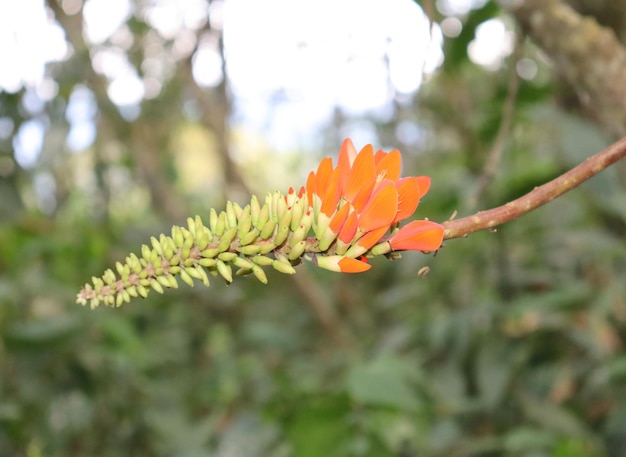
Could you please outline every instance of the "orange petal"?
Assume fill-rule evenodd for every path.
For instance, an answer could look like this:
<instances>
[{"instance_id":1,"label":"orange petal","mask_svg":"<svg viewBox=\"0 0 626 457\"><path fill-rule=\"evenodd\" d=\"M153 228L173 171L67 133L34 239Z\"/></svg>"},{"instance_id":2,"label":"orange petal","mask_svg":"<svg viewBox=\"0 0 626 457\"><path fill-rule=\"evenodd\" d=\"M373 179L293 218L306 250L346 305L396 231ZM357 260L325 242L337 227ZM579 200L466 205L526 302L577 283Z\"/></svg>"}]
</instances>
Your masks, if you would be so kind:
<instances>
[{"instance_id":1,"label":"orange petal","mask_svg":"<svg viewBox=\"0 0 626 457\"><path fill-rule=\"evenodd\" d=\"M396 215L398 206L398 194L395 184L389 180L384 180L375 191L364 208L359 217L359 227L362 232L366 232L386 226L388 228L392 223Z\"/></svg>"},{"instance_id":2,"label":"orange petal","mask_svg":"<svg viewBox=\"0 0 626 457\"><path fill-rule=\"evenodd\" d=\"M321 212L330 217L336 210L340 198L339 179L340 168L336 168L331 174L326 184L326 188L320 188L318 191L319 194L323 195L322 200Z\"/></svg>"},{"instance_id":3,"label":"orange petal","mask_svg":"<svg viewBox=\"0 0 626 457\"><path fill-rule=\"evenodd\" d=\"M350 204L344 204L333 216L329 224L329 228L336 234L338 234L342 228L348 216L350 208Z\"/></svg>"},{"instance_id":4,"label":"orange petal","mask_svg":"<svg viewBox=\"0 0 626 457\"><path fill-rule=\"evenodd\" d=\"M341 272L346 273L358 273L366 271L372 267L367 263L362 261L347 257L346 257L337 262Z\"/></svg>"},{"instance_id":5,"label":"orange petal","mask_svg":"<svg viewBox=\"0 0 626 457\"><path fill-rule=\"evenodd\" d=\"M383 227L370 231L365 234L357 241L357 245L361 246L361 247L365 248L365 251L369 250L372 247L384 236L388 229L388 225Z\"/></svg>"},{"instance_id":6,"label":"orange petal","mask_svg":"<svg viewBox=\"0 0 626 457\"><path fill-rule=\"evenodd\" d=\"M374 158L375 156L375 163L378 164L387 154L388 153L381 149L380 149L375 153Z\"/></svg>"},{"instance_id":7,"label":"orange petal","mask_svg":"<svg viewBox=\"0 0 626 457\"><path fill-rule=\"evenodd\" d=\"M339 151L338 162L337 168L340 169L339 179L340 181L340 192L342 196L346 191L350 174L351 167L356 157L357 153L352 141L349 138L344 140Z\"/></svg>"},{"instance_id":8,"label":"orange petal","mask_svg":"<svg viewBox=\"0 0 626 457\"><path fill-rule=\"evenodd\" d=\"M350 244L355 237L358 226L357 212L352 211L348 216L337 238L343 242L343 243ZM349 207L348 204L344 205Z\"/></svg>"},{"instance_id":9,"label":"orange petal","mask_svg":"<svg viewBox=\"0 0 626 457\"><path fill-rule=\"evenodd\" d=\"M381 159L376 161L376 175L382 178L397 181L400 177L402 160L400 152L396 149L395 149L387 153L379 158Z\"/></svg>"},{"instance_id":10,"label":"orange petal","mask_svg":"<svg viewBox=\"0 0 626 457\"><path fill-rule=\"evenodd\" d=\"M351 139L347 137L342 143L339 152L339 160L338 158L339 163L346 161L349 166L348 169L352 165L357 155L357 152Z\"/></svg>"},{"instance_id":11,"label":"orange petal","mask_svg":"<svg viewBox=\"0 0 626 457\"><path fill-rule=\"evenodd\" d=\"M419 176L415 178L419 188L419 198L423 197L428 191L430 189L431 183L431 178L427 176Z\"/></svg>"},{"instance_id":12,"label":"orange petal","mask_svg":"<svg viewBox=\"0 0 626 457\"><path fill-rule=\"evenodd\" d=\"M420 197L420 191L417 178L411 177L401 179L395 183L398 193L398 210L394 220L394 222L403 220L411 216L415 211L418 205Z\"/></svg>"},{"instance_id":13,"label":"orange petal","mask_svg":"<svg viewBox=\"0 0 626 457\"><path fill-rule=\"evenodd\" d=\"M431 221L417 220L409 223L403 227L389 239L389 243L394 251L414 250L421 251L433 251L439 249L443 240L444 229L441 225Z\"/></svg>"},{"instance_id":14,"label":"orange petal","mask_svg":"<svg viewBox=\"0 0 626 457\"><path fill-rule=\"evenodd\" d=\"M327 157L322 159L315 175L315 191L318 195L323 196L327 188L331 175L333 171L332 163L332 159L329 157Z\"/></svg>"},{"instance_id":15,"label":"orange petal","mask_svg":"<svg viewBox=\"0 0 626 457\"><path fill-rule=\"evenodd\" d=\"M315 187L316 178L315 174L312 170L308 175L306 183L306 189L309 208L313 206L313 196L316 191L316 185Z\"/></svg>"},{"instance_id":16,"label":"orange petal","mask_svg":"<svg viewBox=\"0 0 626 457\"><path fill-rule=\"evenodd\" d=\"M371 268L371 266L365 262L360 261L355 259L339 255L317 255L310 260L317 266L335 272L356 273L365 271Z\"/></svg>"},{"instance_id":17,"label":"orange petal","mask_svg":"<svg viewBox=\"0 0 626 457\"><path fill-rule=\"evenodd\" d=\"M354 161L347 184L344 195L344 198L351 203L361 191L368 188L370 192L375 182L375 166L373 152L373 148L371 145L367 145L359 152ZM369 198L368 194L365 198Z\"/></svg>"}]
</instances>

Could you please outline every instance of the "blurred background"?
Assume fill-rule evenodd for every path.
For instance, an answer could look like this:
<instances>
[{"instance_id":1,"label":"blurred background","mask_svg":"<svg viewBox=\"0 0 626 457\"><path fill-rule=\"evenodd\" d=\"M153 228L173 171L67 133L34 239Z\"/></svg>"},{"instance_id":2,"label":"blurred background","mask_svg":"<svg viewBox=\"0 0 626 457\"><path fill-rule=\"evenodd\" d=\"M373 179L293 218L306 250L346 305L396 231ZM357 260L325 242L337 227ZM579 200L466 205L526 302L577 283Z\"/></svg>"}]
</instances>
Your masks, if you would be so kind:
<instances>
[{"instance_id":1,"label":"blurred background","mask_svg":"<svg viewBox=\"0 0 626 457\"><path fill-rule=\"evenodd\" d=\"M250 278L236 278L233 286L185 287L114 309L103 307L93 311L75 304L76 292L87 281L186 217L222 209L227 198L244 204L254 194L300 186L322 156L335 156L342 139L403 152L405 175L430 175L433 186L415 215L441 221L502 204L555 177L626 134L626 2L584 0L528 0L516 3L485 0L179 0L0 0L0 455L25 457L120 456L234 457L447 456L626 456L626 281L626 167L622 162L545 207L503 227L449 242L434 257L411 252L395 263L375 258L372 270L360 275L337 275L303 263L292 278L270 270L267 287ZM424 279L417 274L424 265L431 269Z\"/></svg>"}]
</instances>

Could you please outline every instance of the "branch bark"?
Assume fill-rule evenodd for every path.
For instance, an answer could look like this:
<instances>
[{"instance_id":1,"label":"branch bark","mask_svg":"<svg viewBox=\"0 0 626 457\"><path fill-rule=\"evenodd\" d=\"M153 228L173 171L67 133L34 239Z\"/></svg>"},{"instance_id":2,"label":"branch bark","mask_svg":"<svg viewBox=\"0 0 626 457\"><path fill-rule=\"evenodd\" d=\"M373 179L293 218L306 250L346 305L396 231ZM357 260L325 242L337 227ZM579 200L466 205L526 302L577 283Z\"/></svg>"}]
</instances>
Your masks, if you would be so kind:
<instances>
[{"instance_id":1,"label":"branch bark","mask_svg":"<svg viewBox=\"0 0 626 457\"><path fill-rule=\"evenodd\" d=\"M553 200L568 191L578 186L603 170L626 156L626 136L604 150L588 158L582 163L565 173L519 198L499 207L477 213L461 219L444 222L444 239L450 239L464 237L475 232L492 228L513 220Z\"/></svg>"}]
</instances>

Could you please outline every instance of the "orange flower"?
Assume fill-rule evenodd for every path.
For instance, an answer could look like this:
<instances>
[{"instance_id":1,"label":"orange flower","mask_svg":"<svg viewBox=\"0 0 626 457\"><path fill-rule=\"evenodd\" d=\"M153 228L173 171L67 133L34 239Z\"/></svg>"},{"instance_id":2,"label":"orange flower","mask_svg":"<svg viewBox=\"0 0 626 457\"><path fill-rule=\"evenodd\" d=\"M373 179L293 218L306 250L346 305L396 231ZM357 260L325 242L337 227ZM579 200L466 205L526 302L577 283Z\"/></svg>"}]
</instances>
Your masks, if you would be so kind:
<instances>
[{"instance_id":1,"label":"orange flower","mask_svg":"<svg viewBox=\"0 0 626 457\"><path fill-rule=\"evenodd\" d=\"M387 152L380 150L375 153L372 146L368 145L357 152L351 140L347 138L341 146L336 168L330 158L323 159L316 172L311 172L308 177L306 187L308 202L313 211L313 228L321 252L326 255L326 260L321 260L319 255L316 263L321 267L343 272L356 272L368 270L370 265L357 259L365 255L382 240L387 232L414 213L422 196L426 194L430 186L430 178L425 176L400 178L401 166L401 156L398 150ZM378 248L383 254L392 250L436 250L441 244L444 229L438 224L427 221L414 222L427 222L426 226L412 223L394 233L388 240L385 247Z\"/></svg>"},{"instance_id":2,"label":"orange flower","mask_svg":"<svg viewBox=\"0 0 626 457\"><path fill-rule=\"evenodd\" d=\"M432 251L436 250L440 247L443 240L443 230L441 225L430 221L422 220L417 220L411 222L404 226L392 235L388 241L393 251L415 250L422 251Z\"/></svg>"}]
</instances>

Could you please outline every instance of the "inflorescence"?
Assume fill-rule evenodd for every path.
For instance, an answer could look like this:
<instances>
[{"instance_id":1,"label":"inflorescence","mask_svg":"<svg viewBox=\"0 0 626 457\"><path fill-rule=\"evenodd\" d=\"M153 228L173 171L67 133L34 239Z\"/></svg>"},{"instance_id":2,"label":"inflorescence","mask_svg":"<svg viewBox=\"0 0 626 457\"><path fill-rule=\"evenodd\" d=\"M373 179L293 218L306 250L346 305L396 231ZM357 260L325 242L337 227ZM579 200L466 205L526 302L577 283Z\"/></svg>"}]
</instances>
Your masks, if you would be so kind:
<instances>
[{"instance_id":1,"label":"inflorescence","mask_svg":"<svg viewBox=\"0 0 626 457\"><path fill-rule=\"evenodd\" d=\"M163 294L164 288L178 288L178 278L193 287L195 279L209 287L209 274L231 283L234 275L252 274L263 283L268 283L264 268L270 266L281 273L292 274L303 258L322 268L337 272L356 273L370 269L367 258L383 255L389 258L399 257L398 250L436 251L443 241L443 226L428 220L415 220L400 228L399 223L413 214L421 198L430 188L430 178L424 176L400 178L401 158L399 150L375 152L369 144L358 153L348 138L341 146L337 166L333 168L332 159L323 158L316 172L310 172L306 185L297 192L292 189L285 195L278 191L268 194L262 205L254 195L245 207L229 201L224 211L210 210L207 227L200 216L187 219L187 227L172 226L171 236L152 237L150 245L143 244L140 256L131 253L123 262L116 262L117 274L108 268L101 277L95 277L78 293L77 302L94 308L100 305L119 306L136 297L146 297L151 289Z\"/></svg>"}]
</instances>

